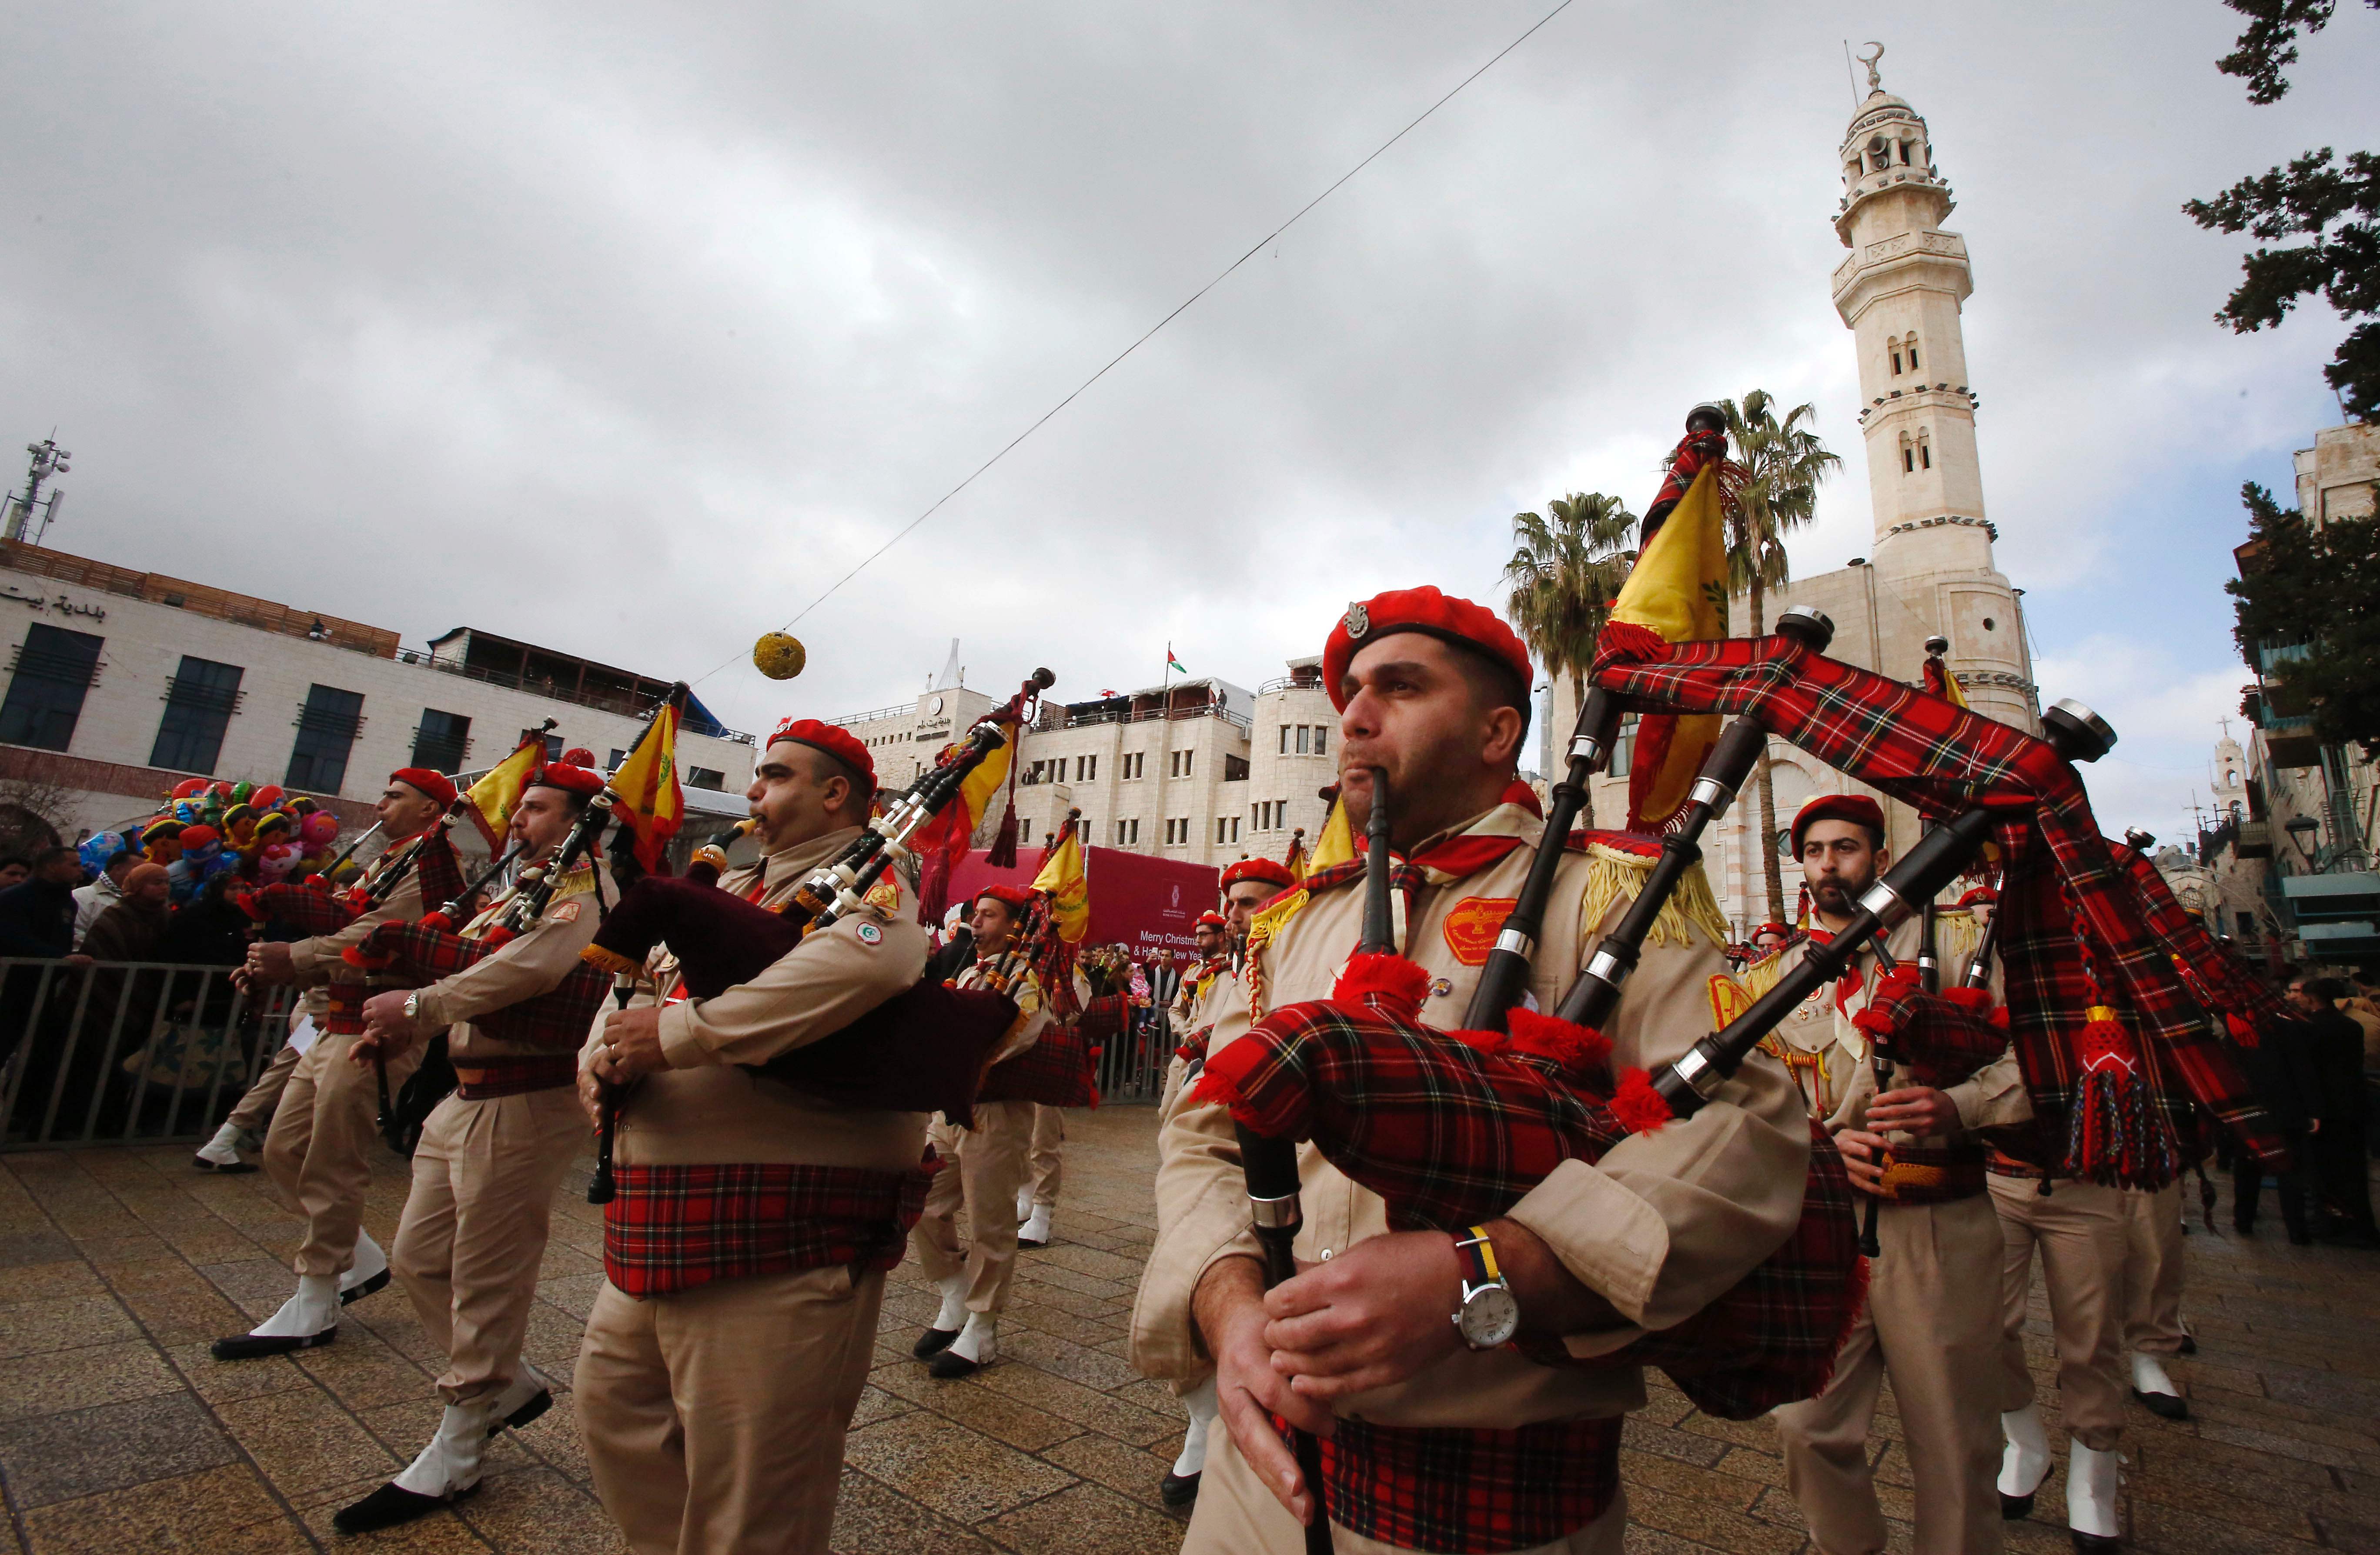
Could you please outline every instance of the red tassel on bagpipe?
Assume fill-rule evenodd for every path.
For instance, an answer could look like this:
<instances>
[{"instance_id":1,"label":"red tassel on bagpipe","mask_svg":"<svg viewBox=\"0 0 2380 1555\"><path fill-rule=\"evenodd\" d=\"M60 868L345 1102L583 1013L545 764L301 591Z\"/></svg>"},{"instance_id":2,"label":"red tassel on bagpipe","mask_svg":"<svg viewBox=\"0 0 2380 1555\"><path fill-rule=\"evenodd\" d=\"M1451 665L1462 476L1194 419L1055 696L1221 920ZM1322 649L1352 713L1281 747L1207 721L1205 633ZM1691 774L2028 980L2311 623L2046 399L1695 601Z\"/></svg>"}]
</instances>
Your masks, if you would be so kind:
<instances>
[{"instance_id":1,"label":"red tassel on bagpipe","mask_svg":"<svg viewBox=\"0 0 2380 1555\"><path fill-rule=\"evenodd\" d=\"M1604 626L1597 637L1597 660L1631 661L1656 658L1666 652L1670 644L1651 628L1634 623L1609 621Z\"/></svg>"},{"instance_id":2,"label":"red tassel on bagpipe","mask_svg":"<svg viewBox=\"0 0 2380 1555\"><path fill-rule=\"evenodd\" d=\"M1391 953L1359 953L1353 955L1332 989L1331 1002L1355 1009L1374 1008L1400 1021L1417 1021L1432 982L1427 971L1403 956Z\"/></svg>"}]
</instances>

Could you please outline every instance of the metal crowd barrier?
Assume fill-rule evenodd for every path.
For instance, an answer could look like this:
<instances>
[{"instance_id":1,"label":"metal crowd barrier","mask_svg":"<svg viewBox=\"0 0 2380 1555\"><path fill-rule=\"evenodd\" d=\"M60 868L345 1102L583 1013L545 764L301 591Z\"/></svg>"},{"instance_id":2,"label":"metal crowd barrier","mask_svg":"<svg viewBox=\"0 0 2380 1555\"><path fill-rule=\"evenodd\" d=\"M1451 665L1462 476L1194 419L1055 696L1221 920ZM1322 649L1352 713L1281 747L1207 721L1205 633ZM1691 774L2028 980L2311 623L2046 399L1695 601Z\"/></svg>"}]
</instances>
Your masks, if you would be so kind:
<instances>
[{"instance_id":1,"label":"metal crowd barrier","mask_svg":"<svg viewBox=\"0 0 2380 1555\"><path fill-rule=\"evenodd\" d=\"M1103 1102L1122 1104L1156 1103L1160 1098L1167 1067L1172 1059L1174 1043L1162 1014L1143 1026L1139 1023L1108 1041L1097 1065L1097 1079Z\"/></svg>"},{"instance_id":2,"label":"metal crowd barrier","mask_svg":"<svg viewBox=\"0 0 2380 1555\"><path fill-rule=\"evenodd\" d=\"M228 966L155 963L104 963L83 966L55 960L0 958L0 1151L202 1139L212 1133L285 1040L296 997L286 988L261 989L253 998L233 985Z\"/></svg>"}]
</instances>

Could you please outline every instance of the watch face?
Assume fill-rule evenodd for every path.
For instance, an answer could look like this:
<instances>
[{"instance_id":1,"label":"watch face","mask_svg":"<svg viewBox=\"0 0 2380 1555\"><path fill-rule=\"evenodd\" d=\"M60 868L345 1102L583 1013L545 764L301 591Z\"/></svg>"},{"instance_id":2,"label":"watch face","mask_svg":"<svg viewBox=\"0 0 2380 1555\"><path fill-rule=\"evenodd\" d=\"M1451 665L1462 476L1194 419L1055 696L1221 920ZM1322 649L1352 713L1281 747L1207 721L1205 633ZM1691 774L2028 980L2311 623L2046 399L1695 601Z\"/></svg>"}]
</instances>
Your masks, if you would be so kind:
<instances>
[{"instance_id":1,"label":"watch face","mask_svg":"<svg viewBox=\"0 0 2380 1555\"><path fill-rule=\"evenodd\" d=\"M1463 1341L1474 1349L1491 1349L1509 1342L1517 1330L1519 1317L1517 1303L1508 1287L1498 1283L1475 1289L1458 1315L1457 1325Z\"/></svg>"}]
</instances>

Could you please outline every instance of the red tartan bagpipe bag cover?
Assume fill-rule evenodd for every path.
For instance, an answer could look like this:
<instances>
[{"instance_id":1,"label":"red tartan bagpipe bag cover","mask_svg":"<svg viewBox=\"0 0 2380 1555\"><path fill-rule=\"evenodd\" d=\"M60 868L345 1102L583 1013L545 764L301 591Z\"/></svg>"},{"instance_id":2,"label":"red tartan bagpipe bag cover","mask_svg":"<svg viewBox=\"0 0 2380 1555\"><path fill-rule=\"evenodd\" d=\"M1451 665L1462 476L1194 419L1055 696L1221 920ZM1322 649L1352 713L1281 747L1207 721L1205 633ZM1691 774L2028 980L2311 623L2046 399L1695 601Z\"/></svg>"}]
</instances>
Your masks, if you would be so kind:
<instances>
[{"instance_id":1,"label":"red tartan bagpipe bag cover","mask_svg":"<svg viewBox=\"0 0 2380 1555\"><path fill-rule=\"evenodd\" d=\"M1568 1159L1594 1162L1633 1133L1662 1124L1669 1112L1640 1070L1613 1079L1609 1041L1600 1034L1518 1007L1509 1014L1510 1033L1437 1031L1417 1020L1429 974L1399 955L1356 955L1330 998L1276 1010L1208 1059L1192 1099L1227 1104L1235 1121L1268 1137L1313 1141L1331 1165L1386 1201L1392 1228L1457 1231L1503 1214ZM1540 1365L1595 1367L1658 1365L1700 1409L1729 1419L1746 1419L1822 1390L1865 1294L1865 1268L1857 1252L1852 1193L1839 1153L1815 1125L1802 1216L1793 1233L1745 1279L1685 1322L1592 1359L1575 1359L1556 1341L1520 1345Z\"/></svg>"},{"instance_id":2,"label":"red tartan bagpipe bag cover","mask_svg":"<svg viewBox=\"0 0 2380 1555\"><path fill-rule=\"evenodd\" d=\"M2183 1095L2207 1110L2269 1168L2288 1161L2282 1139L2201 1015L2187 975L2201 970L2227 999L2255 1009L2239 974L2176 928L2138 869L2100 834L2079 776L2048 743L1902 683L1815 653L1783 637L1663 644L1605 637L1591 678L1634 708L1752 715L1769 731L1936 820L1980 804L1996 812L1993 837L2004 863L1998 949L2007 985L2005 1018L2036 1118L2034 1133L2058 1158L2043 1163L2051 1172L2128 1188L2155 1189L2173 1180L2178 1156L2160 1118Z\"/></svg>"}]
</instances>

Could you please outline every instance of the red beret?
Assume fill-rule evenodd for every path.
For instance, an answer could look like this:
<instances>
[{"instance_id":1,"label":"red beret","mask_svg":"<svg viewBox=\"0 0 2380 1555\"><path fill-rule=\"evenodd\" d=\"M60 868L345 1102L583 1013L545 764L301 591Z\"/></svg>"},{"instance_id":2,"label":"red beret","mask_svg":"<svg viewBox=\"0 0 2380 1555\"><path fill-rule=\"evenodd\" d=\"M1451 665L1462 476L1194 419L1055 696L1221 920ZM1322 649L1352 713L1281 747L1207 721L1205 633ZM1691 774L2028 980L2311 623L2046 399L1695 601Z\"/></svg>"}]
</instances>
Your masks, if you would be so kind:
<instances>
[{"instance_id":1,"label":"red beret","mask_svg":"<svg viewBox=\"0 0 2380 1555\"><path fill-rule=\"evenodd\" d=\"M586 747L572 747L563 752L561 759L565 764L593 770L596 764L592 752Z\"/></svg>"},{"instance_id":2,"label":"red beret","mask_svg":"<svg viewBox=\"0 0 2380 1555\"><path fill-rule=\"evenodd\" d=\"M841 727L809 719L788 719L780 723L769 738L771 745L784 740L803 744L826 753L863 774L871 791L878 782L872 758L864 744Z\"/></svg>"},{"instance_id":3,"label":"red beret","mask_svg":"<svg viewBox=\"0 0 2380 1555\"><path fill-rule=\"evenodd\" d=\"M1413 589L1382 592L1369 601L1351 604L1328 638L1324 652L1323 685L1335 709L1343 711L1346 704L1340 686L1357 650L1378 638L1401 631L1419 632L1472 650L1504 666L1516 677L1524 695L1534 675L1528 650L1512 630L1490 610L1466 600L1447 596L1430 585Z\"/></svg>"},{"instance_id":4,"label":"red beret","mask_svg":"<svg viewBox=\"0 0 2380 1555\"><path fill-rule=\"evenodd\" d=\"M409 767L393 771L390 775L390 782L403 783L414 788L443 808L452 806L458 796L453 782L443 774L426 768Z\"/></svg>"},{"instance_id":5,"label":"red beret","mask_svg":"<svg viewBox=\"0 0 2380 1555\"><path fill-rule=\"evenodd\" d=\"M1229 926L1228 920L1218 911L1209 910L1202 913L1196 921L1196 927L1200 929L1212 928L1228 929Z\"/></svg>"},{"instance_id":6,"label":"red beret","mask_svg":"<svg viewBox=\"0 0 2380 1555\"><path fill-rule=\"evenodd\" d=\"M536 786L549 786L590 798L602 790L605 782L601 775L584 767L562 762L550 762L534 769L523 785L524 789Z\"/></svg>"},{"instance_id":7,"label":"red beret","mask_svg":"<svg viewBox=\"0 0 2380 1555\"><path fill-rule=\"evenodd\" d=\"M1224 891L1242 881L1256 881L1283 891L1295 883L1293 878L1287 866L1269 859L1251 857L1240 860L1224 869L1220 878L1220 886Z\"/></svg>"},{"instance_id":8,"label":"red beret","mask_svg":"<svg viewBox=\"0 0 2380 1555\"><path fill-rule=\"evenodd\" d=\"M1026 887L1002 884L986 887L977 892L974 900L989 897L1019 913L1029 905L1032 893Z\"/></svg>"},{"instance_id":9,"label":"red beret","mask_svg":"<svg viewBox=\"0 0 2380 1555\"><path fill-rule=\"evenodd\" d=\"M1998 899L1998 891L1993 887L1987 884L1974 887L1964 893L1957 900L1956 906L1965 907L1976 905L1995 905Z\"/></svg>"},{"instance_id":10,"label":"red beret","mask_svg":"<svg viewBox=\"0 0 2380 1555\"><path fill-rule=\"evenodd\" d=\"M1864 795L1822 795L1808 801L1796 815L1791 828L1791 838L1796 855L1801 852L1806 829L1820 820L1838 820L1866 826L1879 838L1886 833L1885 817L1876 801Z\"/></svg>"}]
</instances>

